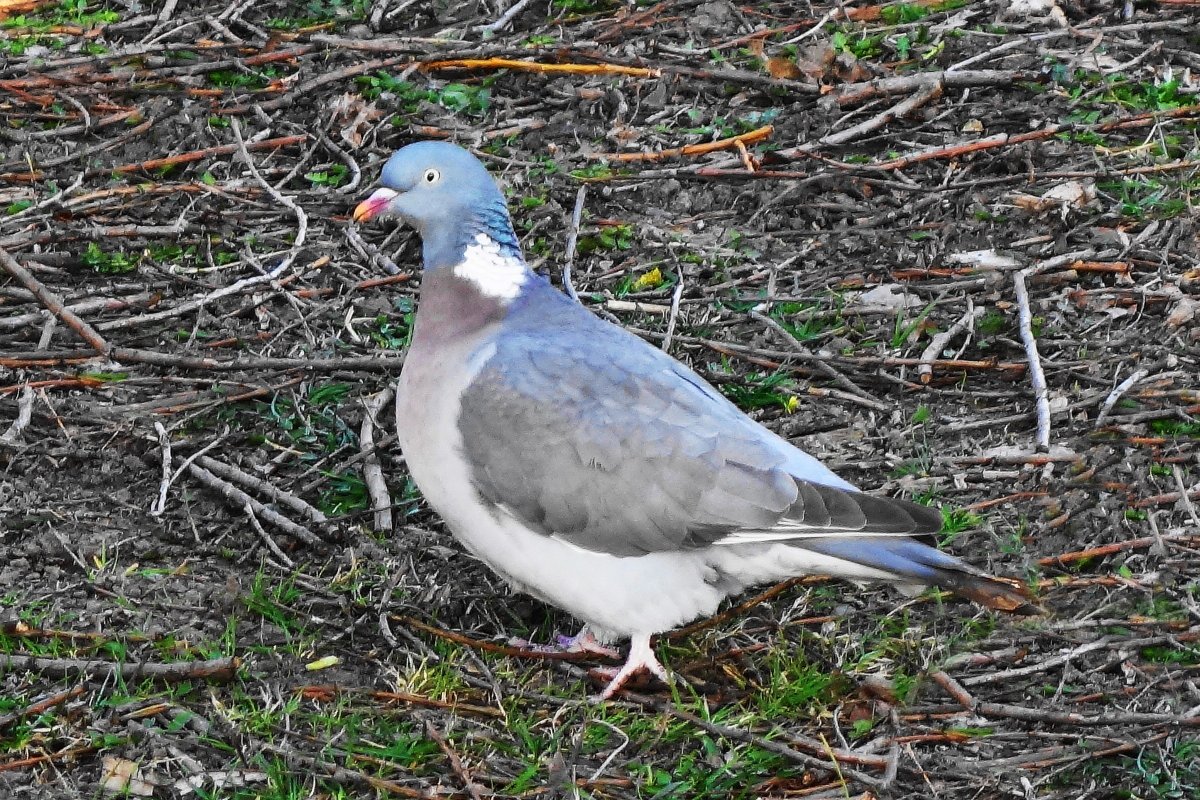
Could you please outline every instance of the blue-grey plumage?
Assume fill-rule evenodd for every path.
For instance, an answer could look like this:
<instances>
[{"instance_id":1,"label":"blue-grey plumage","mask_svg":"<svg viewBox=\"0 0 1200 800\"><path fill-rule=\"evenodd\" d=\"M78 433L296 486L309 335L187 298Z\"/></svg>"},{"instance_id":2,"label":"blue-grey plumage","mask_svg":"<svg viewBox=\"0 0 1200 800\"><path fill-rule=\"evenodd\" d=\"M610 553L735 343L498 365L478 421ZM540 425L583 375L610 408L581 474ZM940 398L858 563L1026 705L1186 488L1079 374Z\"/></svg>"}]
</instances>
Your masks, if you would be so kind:
<instances>
[{"instance_id":1,"label":"blue-grey plumage","mask_svg":"<svg viewBox=\"0 0 1200 800\"><path fill-rule=\"evenodd\" d=\"M426 141L396 151L384 168L380 188L354 211L356 221L394 214L414 226L422 235L424 275L412 343L396 390L399 440L415 482L458 540L516 587L570 612L601 639L631 638L630 658L601 695L608 697L638 668L666 675L649 647L650 636L712 613L725 597L756 584L814 572L916 586L939 584L996 609L1033 612L1018 583L993 578L917 539L939 532L942 516L936 508L862 493L810 456L750 419L691 369L569 299L525 265L501 192L482 164L462 147Z\"/></svg>"}]
</instances>

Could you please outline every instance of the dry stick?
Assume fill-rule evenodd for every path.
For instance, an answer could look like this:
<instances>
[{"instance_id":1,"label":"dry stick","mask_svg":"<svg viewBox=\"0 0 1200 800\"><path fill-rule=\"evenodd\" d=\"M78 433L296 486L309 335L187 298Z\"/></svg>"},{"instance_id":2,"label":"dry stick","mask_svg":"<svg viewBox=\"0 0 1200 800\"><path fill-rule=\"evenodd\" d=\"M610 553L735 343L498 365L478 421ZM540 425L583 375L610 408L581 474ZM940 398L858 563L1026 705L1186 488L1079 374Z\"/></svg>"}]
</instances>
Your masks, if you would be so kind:
<instances>
[{"instance_id":1,"label":"dry stick","mask_svg":"<svg viewBox=\"0 0 1200 800\"><path fill-rule=\"evenodd\" d=\"M1018 308L1018 320L1021 339L1023 343L1029 365L1029 372L1031 384L1034 391L1037 418L1036 429L1036 444L1038 452L1045 452L1049 450L1050 428L1050 410L1048 396L1048 388L1042 367L1035 337L1032 331L1032 319L1025 279L1025 269L1013 273L1014 292Z\"/></svg>"},{"instance_id":2,"label":"dry stick","mask_svg":"<svg viewBox=\"0 0 1200 800\"><path fill-rule=\"evenodd\" d=\"M577 242L587 191L587 185L583 183L578 190L571 219L568 228L565 252L562 268L562 274L564 286L569 296L578 303L579 299L571 278L571 273L576 252Z\"/></svg>"},{"instance_id":3,"label":"dry stick","mask_svg":"<svg viewBox=\"0 0 1200 800\"><path fill-rule=\"evenodd\" d=\"M76 675L101 676L105 679L119 676L126 681L146 677L170 681L201 679L228 681L233 679L241 662L237 657L222 658L203 661L160 663L121 663L108 661L94 660L47 658L9 654L0 654L0 672L17 671L37 672L55 678L62 678Z\"/></svg>"},{"instance_id":4,"label":"dry stick","mask_svg":"<svg viewBox=\"0 0 1200 800\"><path fill-rule=\"evenodd\" d=\"M99 749L98 745L87 744L78 746L68 746L56 752L4 762L0 762L0 772L22 769L55 760L74 760L80 756L92 753Z\"/></svg>"},{"instance_id":5,"label":"dry stick","mask_svg":"<svg viewBox=\"0 0 1200 800\"><path fill-rule=\"evenodd\" d=\"M857 139L887 125L897 119L903 118L922 106L941 97L943 90L941 82L929 82L909 97L871 118L840 132L828 134L820 139L817 144L824 146L838 146Z\"/></svg>"},{"instance_id":6,"label":"dry stick","mask_svg":"<svg viewBox=\"0 0 1200 800\"><path fill-rule=\"evenodd\" d=\"M801 578L792 578L776 584L762 592L716 615L677 629L665 634L665 638L672 641L684 638L700 631L721 625L728 620L741 615L760 604L768 601L799 585L828 583L831 579L824 576L809 576Z\"/></svg>"},{"instance_id":7,"label":"dry stick","mask_svg":"<svg viewBox=\"0 0 1200 800\"><path fill-rule=\"evenodd\" d=\"M1141 725L1147 726L1164 725L1192 727L1200 726L1200 716L1175 715L1140 712L1088 715L1072 712L1055 712L1013 705L978 701L960 684L947 674L939 671L931 674L931 678L968 711L983 717L999 717L1048 724L1075 726Z\"/></svg>"},{"instance_id":8,"label":"dry stick","mask_svg":"<svg viewBox=\"0 0 1200 800\"><path fill-rule=\"evenodd\" d=\"M368 72L380 70L411 61L411 55L403 55L357 63L341 69L324 73L308 81L293 87L291 91L271 100L259 103L248 104L216 109L216 113L224 115L238 115L252 112L257 108L265 112L270 112L292 105L298 98L314 96L314 90L332 83L339 83ZM251 150L258 149L250 145Z\"/></svg>"},{"instance_id":9,"label":"dry stick","mask_svg":"<svg viewBox=\"0 0 1200 800\"><path fill-rule=\"evenodd\" d=\"M85 691L84 686L77 686L68 690L54 694L37 701L22 709L0 716L0 732L15 722L33 716L37 716L52 708L82 695Z\"/></svg>"},{"instance_id":10,"label":"dry stick","mask_svg":"<svg viewBox=\"0 0 1200 800\"><path fill-rule=\"evenodd\" d=\"M493 718L505 718L505 713L503 709L457 702L452 700L441 700L410 693L375 690L362 690L355 688L346 688L336 685L327 684L303 686L292 691L308 699L327 702L339 696L362 694L373 700L386 703L402 703L457 712L470 713Z\"/></svg>"},{"instance_id":11,"label":"dry stick","mask_svg":"<svg viewBox=\"0 0 1200 800\"><path fill-rule=\"evenodd\" d=\"M311 546L319 546L322 542L315 534L258 501L245 492L196 464L188 464L188 469L192 476L205 485L217 491L236 507L242 510L248 504L255 514L269 521L295 538Z\"/></svg>"},{"instance_id":12,"label":"dry stick","mask_svg":"<svg viewBox=\"0 0 1200 800\"><path fill-rule=\"evenodd\" d=\"M1151 368L1139 368L1114 388L1104 401L1098 414L1094 426L1097 430L1103 426L1110 412L1120 398L1141 380L1150 374Z\"/></svg>"},{"instance_id":13,"label":"dry stick","mask_svg":"<svg viewBox=\"0 0 1200 800\"><path fill-rule=\"evenodd\" d=\"M147 292L121 298L93 298L65 306L67 311L80 315L96 311L118 311L149 302L156 298L156 293ZM42 321L42 312L32 312L0 319L0 330L12 330ZM100 235L95 238L103 241L106 236Z\"/></svg>"},{"instance_id":14,"label":"dry stick","mask_svg":"<svg viewBox=\"0 0 1200 800\"><path fill-rule=\"evenodd\" d=\"M942 71L917 73L895 77L888 77L844 85L837 90L834 98L839 105L858 103L881 96L911 92L931 83L945 89L1008 85L1019 80L1043 81L1045 77L1036 73L1008 70L962 70L953 72Z\"/></svg>"},{"instance_id":15,"label":"dry stick","mask_svg":"<svg viewBox=\"0 0 1200 800\"><path fill-rule=\"evenodd\" d=\"M150 171L202 160L208 158L236 153L239 149L237 144L216 146L178 155L110 168L90 170L85 174L91 177L121 174L138 171ZM306 142L309 135L290 135L246 144L246 149L252 152L274 149Z\"/></svg>"},{"instance_id":16,"label":"dry stick","mask_svg":"<svg viewBox=\"0 0 1200 800\"><path fill-rule=\"evenodd\" d=\"M496 57L484 59L455 59L429 62L421 64L421 70L428 71L451 69L480 70L502 69L551 74L596 75L623 75L635 77L654 78L659 77L661 73L656 69L634 67L605 63L598 64L560 63L551 64Z\"/></svg>"},{"instance_id":17,"label":"dry stick","mask_svg":"<svg viewBox=\"0 0 1200 800\"><path fill-rule=\"evenodd\" d=\"M60 319L97 352L104 356L110 356L112 347L95 329L68 309L60 298L48 289L31 273L21 265L4 249L0 247L0 266L34 295L44 307Z\"/></svg>"},{"instance_id":18,"label":"dry stick","mask_svg":"<svg viewBox=\"0 0 1200 800\"><path fill-rule=\"evenodd\" d=\"M505 13L492 23L475 26L475 30L479 31L484 34L485 38L491 34L495 34L509 24L532 0L517 0Z\"/></svg>"},{"instance_id":19,"label":"dry stick","mask_svg":"<svg viewBox=\"0 0 1200 800\"><path fill-rule=\"evenodd\" d=\"M323 526L328 525L329 521L325 514L297 496L285 491L262 479L250 474L231 464L221 462L204 455L199 455L196 459L196 463L224 480L255 490L269 497L274 504L285 506L302 515L312 522Z\"/></svg>"},{"instance_id":20,"label":"dry stick","mask_svg":"<svg viewBox=\"0 0 1200 800\"><path fill-rule=\"evenodd\" d=\"M266 273L241 279L232 284L215 290L198 298L184 302L163 311L144 314L132 317L128 317L98 324L97 328L104 331L121 330L176 317L181 316L224 297L240 293L249 288L274 281L288 263L286 259L280 265Z\"/></svg>"},{"instance_id":21,"label":"dry stick","mask_svg":"<svg viewBox=\"0 0 1200 800\"><path fill-rule=\"evenodd\" d=\"M599 654L583 651L543 651L498 644L472 638L463 634L431 625L407 615L397 614L389 614L391 619L442 639L474 649L516 658L529 658L556 661L589 661L597 658Z\"/></svg>"},{"instance_id":22,"label":"dry stick","mask_svg":"<svg viewBox=\"0 0 1200 800\"><path fill-rule=\"evenodd\" d=\"M252 527L266 546L287 569L295 570L295 563L280 549L278 545L265 530L259 522L249 502L247 502L242 509L245 515L248 519Z\"/></svg>"},{"instance_id":23,"label":"dry stick","mask_svg":"<svg viewBox=\"0 0 1200 800\"><path fill-rule=\"evenodd\" d=\"M440 732L430 719L426 719L424 725L426 733L438 746L447 758L454 773L463 784L472 800L483 800L479 789L457 753L452 747L445 736Z\"/></svg>"},{"instance_id":24,"label":"dry stick","mask_svg":"<svg viewBox=\"0 0 1200 800\"><path fill-rule=\"evenodd\" d=\"M18 402L18 414L7 430L0 437L0 444L14 444L21 437L23 430L32 422L32 411L35 395L33 386L27 381L23 387ZM45 319L37 347L40 351L48 347L53 335L57 322L56 318L48 313L43 312Z\"/></svg>"},{"instance_id":25,"label":"dry stick","mask_svg":"<svg viewBox=\"0 0 1200 800\"><path fill-rule=\"evenodd\" d=\"M672 157L703 154L753 143L769 137L773 132L773 126L767 125L746 133L711 142L652 152L626 153L590 153L587 158L623 162L656 161Z\"/></svg>"},{"instance_id":26,"label":"dry stick","mask_svg":"<svg viewBox=\"0 0 1200 800\"><path fill-rule=\"evenodd\" d=\"M164 426L157 419L154 424L161 452L161 477L158 497L152 504L149 512L152 517L159 517L164 513L167 500L167 494L171 483L172 473L172 449L169 435Z\"/></svg>"},{"instance_id":27,"label":"dry stick","mask_svg":"<svg viewBox=\"0 0 1200 800\"><path fill-rule=\"evenodd\" d=\"M922 353L917 369L917 373L922 384L928 384L932 378L932 363L938 354L959 332L969 327L973 327L974 321L984 313L984 308L974 308L971 299L967 297L968 309L958 321L948 329L935 335Z\"/></svg>"},{"instance_id":28,"label":"dry stick","mask_svg":"<svg viewBox=\"0 0 1200 800\"><path fill-rule=\"evenodd\" d=\"M683 289L682 274L680 279L673 292L669 312L667 328L660 348L665 352L669 352L677 321Z\"/></svg>"},{"instance_id":29,"label":"dry stick","mask_svg":"<svg viewBox=\"0 0 1200 800\"><path fill-rule=\"evenodd\" d=\"M264 179L250 155L245 141L242 136L239 120L235 117L230 117L231 129L236 141L238 153L257 183L279 203L289 209L297 219L297 231L288 254L268 273L277 276L293 262L303 246L306 238L308 223L307 214L290 198L286 196Z\"/></svg>"},{"instance_id":30,"label":"dry stick","mask_svg":"<svg viewBox=\"0 0 1200 800\"><path fill-rule=\"evenodd\" d=\"M1078 561L1097 558L1127 550L1151 547L1161 543L1177 543L1183 545L1188 545L1200 542L1200 535L1169 535L1158 537L1153 536L1123 541L1116 543L1060 554L1039 559L1038 564L1045 567L1065 565Z\"/></svg>"},{"instance_id":31,"label":"dry stick","mask_svg":"<svg viewBox=\"0 0 1200 800\"><path fill-rule=\"evenodd\" d=\"M973 141L921 151L884 162L865 165L874 168L888 170L902 169L916 163L932 159L955 158L973 152L1049 138L1060 133L1080 131L1101 133L1118 129L1155 124L1166 120L1200 114L1200 104L1183 107L1164 112L1149 112L1118 120L1091 125L1060 124L1021 134L1000 134Z\"/></svg>"},{"instance_id":32,"label":"dry stick","mask_svg":"<svg viewBox=\"0 0 1200 800\"><path fill-rule=\"evenodd\" d=\"M1200 516L1188 493L1187 489L1183 481L1182 471L1179 464L1177 463L1172 465L1173 475L1176 483L1180 490L1180 495L1184 506L1199 531L1200 529Z\"/></svg>"},{"instance_id":33,"label":"dry stick","mask_svg":"<svg viewBox=\"0 0 1200 800\"><path fill-rule=\"evenodd\" d=\"M374 514L374 527L376 531L391 532L393 528L392 503L375 446L374 430L375 426L375 419L382 409L390 403L394 396L394 388L390 387L364 400L364 416L360 431L360 452L363 456L362 474Z\"/></svg>"},{"instance_id":34,"label":"dry stick","mask_svg":"<svg viewBox=\"0 0 1200 800\"><path fill-rule=\"evenodd\" d=\"M861 404L881 413L888 411L888 406L876 400L840 372L819 357L814 357L811 361L818 371L822 373L845 391L857 397ZM749 315L768 327L786 340L797 352L806 356L814 356L807 348L778 322L770 317L757 311L751 310Z\"/></svg>"}]
</instances>

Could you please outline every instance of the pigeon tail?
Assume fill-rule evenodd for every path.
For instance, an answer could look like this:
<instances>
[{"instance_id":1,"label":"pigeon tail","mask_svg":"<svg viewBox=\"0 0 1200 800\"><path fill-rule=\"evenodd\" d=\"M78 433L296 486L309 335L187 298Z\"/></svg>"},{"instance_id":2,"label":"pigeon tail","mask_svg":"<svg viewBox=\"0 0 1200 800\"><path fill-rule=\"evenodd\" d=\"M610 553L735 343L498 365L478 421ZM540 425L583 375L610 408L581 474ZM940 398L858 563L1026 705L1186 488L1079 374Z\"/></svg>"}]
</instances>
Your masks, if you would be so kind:
<instances>
[{"instance_id":1,"label":"pigeon tail","mask_svg":"<svg viewBox=\"0 0 1200 800\"><path fill-rule=\"evenodd\" d=\"M808 538L794 542L793 546L893 574L896 581L940 586L988 608L1024 615L1044 613L1042 609L1032 602L1027 589L1017 581L991 577L950 555L912 538L860 536L850 537Z\"/></svg>"}]
</instances>

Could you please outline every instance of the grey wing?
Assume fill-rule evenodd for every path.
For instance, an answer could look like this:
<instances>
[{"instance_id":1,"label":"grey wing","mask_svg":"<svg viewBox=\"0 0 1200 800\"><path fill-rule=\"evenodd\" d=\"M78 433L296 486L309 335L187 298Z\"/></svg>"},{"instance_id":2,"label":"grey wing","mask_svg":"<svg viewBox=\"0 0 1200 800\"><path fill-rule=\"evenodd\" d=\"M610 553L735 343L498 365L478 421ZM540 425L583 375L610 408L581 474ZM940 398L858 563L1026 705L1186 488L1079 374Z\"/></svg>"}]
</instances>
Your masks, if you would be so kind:
<instances>
[{"instance_id":1,"label":"grey wing","mask_svg":"<svg viewBox=\"0 0 1200 800\"><path fill-rule=\"evenodd\" d=\"M844 532L909 534L939 529L939 512L906 502L877 498L856 491L811 458L752 421L685 366L620 329L590 328L602 341L520 334L502 338L462 397L460 429L475 488L483 498L506 509L533 528L587 549L625 556L738 542L777 541ZM607 361L582 362L576 352L610 353Z\"/></svg>"}]
</instances>

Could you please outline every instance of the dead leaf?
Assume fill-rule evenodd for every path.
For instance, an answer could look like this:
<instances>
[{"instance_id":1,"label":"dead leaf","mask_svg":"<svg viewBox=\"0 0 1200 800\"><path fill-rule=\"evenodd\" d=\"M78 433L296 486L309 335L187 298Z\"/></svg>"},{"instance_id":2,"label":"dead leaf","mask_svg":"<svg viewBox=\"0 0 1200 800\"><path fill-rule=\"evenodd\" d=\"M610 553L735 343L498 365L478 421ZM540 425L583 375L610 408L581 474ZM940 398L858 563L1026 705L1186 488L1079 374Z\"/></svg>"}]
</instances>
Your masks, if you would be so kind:
<instances>
[{"instance_id":1,"label":"dead leaf","mask_svg":"<svg viewBox=\"0 0 1200 800\"><path fill-rule=\"evenodd\" d=\"M1077 207L1081 207L1093 201L1096 197L1096 186L1092 181L1083 182L1073 180L1058 184L1043 194L1043 199L1055 201Z\"/></svg>"},{"instance_id":2,"label":"dead leaf","mask_svg":"<svg viewBox=\"0 0 1200 800\"><path fill-rule=\"evenodd\" d=\"M1180 297L1177 301L1166 319L1166 324L1170 327L1180 327L1190 323L1196 318L1200 305L1195 301L1187 297Z\"/></svg>"},{"instance_id":3,"label":"dead leaf","mask_svg":"<svg viewBox=\"0 0 1200 800\"><path fill-rule=\"evenodd\" d=\"M334 101L332 108L334 120L340 126L339 137L352 148L356 149L360 147L367 128L374 122L384 116L384 112L378 109L373 103L369 103L359 94L346 93Z\"/></svg>"},{"instance_id":4,"label":"dead leaf","mask_svg":"<svg viewBox=\"0 0 1200 800\"><path fill-rule=\"evenodd\" d=\"M950 254L945 257L946 264L955 264L973 267L985 270L995 270L1014 269L1020 267L1020 262L1010 256L1000 254L994 249L984 249L986 250L968 251Z\"/></svg>"},{"instance_id":5,"label":"dead leaf","mask_svg":"<svg viewBox=\"0 0 1200 800\"><path fill-rule=\"evenodd\" d=\"M148 797L154 794L154 785L144 780L137 762L110 756L105 756L102 761L103 767L103 776L100 783L101 790L108 793Z\"/></svg>"},{"instance_id":6,"label":"dead leaf","mask_svg":"<svg viewBox=\"0 0 1200 800\"><path fill-rule=\"evenodd\" d=\"M850 305L850 307L859 308L866 306L894 309L909 307L922 304L920 299L904 291L903 287L897 284L881 284L861 294Z\"/></svg>"},{"instance_id":7,"label":"dead leaf","mask_svg":"<svg viewBox=\"0 0 1200 800\"><path fill-rule=\"evenodd\" d=\"M820 82L827 77L836 57L836 51L827 43L813 43L799 53L796 62L801 73L815 81Z\"/></svg>"},{"instance_id":8,"label":"dead leaf","mask_svg":"<svg viewBox=\"0 0 1200 800\"><path fill-rule=\"evenodd\" d=\"M771 77L778 79L787 79L792 80L801 78L804 74L801 70L797 63L787 58L783 58L773 57L768 59L766 63L766 68Z\"/></svg>"}]
</instances>

